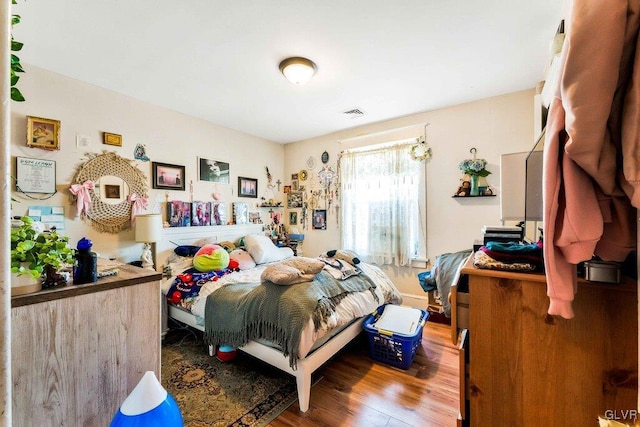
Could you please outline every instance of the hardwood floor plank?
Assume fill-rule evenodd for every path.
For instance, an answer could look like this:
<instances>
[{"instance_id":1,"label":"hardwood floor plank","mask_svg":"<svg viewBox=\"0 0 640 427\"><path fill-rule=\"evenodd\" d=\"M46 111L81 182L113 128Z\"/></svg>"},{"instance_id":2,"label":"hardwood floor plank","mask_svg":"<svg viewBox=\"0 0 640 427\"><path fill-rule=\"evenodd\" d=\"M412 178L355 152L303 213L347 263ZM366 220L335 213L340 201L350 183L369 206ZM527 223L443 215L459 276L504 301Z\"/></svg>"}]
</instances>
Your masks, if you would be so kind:
<instances>
[{"instance_id":1,"label":"hardwood floor plank","mask_svg":"<svg viewBox=\"0 0 640 427\"><path fill-rule=\"evenodd\" d=\"M297 401L269 425L273 427L341 426L394 427L418 426L423 427L455 426L459 405L459 367L457 347L451 344L450 325L428 322L424 327L422 344L418 349L409 369L403 370L372 359L369 355L368 338L365 333L357 338L330 361L317 371L323 378L311 389L311 405L309 411L301 413Z\"/></svg>"}]
</instances>

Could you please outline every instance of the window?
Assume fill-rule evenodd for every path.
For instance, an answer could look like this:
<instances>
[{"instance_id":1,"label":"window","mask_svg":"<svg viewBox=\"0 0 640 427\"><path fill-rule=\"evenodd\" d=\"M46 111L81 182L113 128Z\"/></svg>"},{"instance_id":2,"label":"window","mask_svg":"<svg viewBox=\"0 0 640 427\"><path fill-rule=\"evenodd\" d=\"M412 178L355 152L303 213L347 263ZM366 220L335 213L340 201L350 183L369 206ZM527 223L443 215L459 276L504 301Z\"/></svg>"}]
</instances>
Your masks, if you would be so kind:
<instances>
[{"instance_id":1,"label":"window","mask_svg":"<svg viewBox=\"0 0 640 427\"><path fill-rule=\"evenodd\" d=\"M398 266L409 265L413 259L424 255L425 235L420 218L422 194L424 194L424 163L410 159L411 144L416 142L412 140L347 151L342 154L340 162L340 173L342 184L342 247L352 249L367 261L379 264L392 264Z\"/></svg>"}]
</instances>

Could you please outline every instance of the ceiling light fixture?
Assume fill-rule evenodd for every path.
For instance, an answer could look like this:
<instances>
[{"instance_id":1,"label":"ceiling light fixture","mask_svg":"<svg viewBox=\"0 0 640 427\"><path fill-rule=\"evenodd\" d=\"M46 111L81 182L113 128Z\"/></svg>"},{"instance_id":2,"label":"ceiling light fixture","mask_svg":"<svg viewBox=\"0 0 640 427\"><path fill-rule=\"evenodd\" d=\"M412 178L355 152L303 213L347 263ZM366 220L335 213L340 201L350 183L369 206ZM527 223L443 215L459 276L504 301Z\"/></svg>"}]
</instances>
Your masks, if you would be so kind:
<instances>
[{"instance_id":1,"label":"ceiling light fixture","mask_svg":"<svg viewBox=\"0 0 640 427\"><path fill-rule=\"evenodd\" d=\"M297 85L303 85L309 81L317 71L317 67L315 63L307 58L299 57L292 57L283 60L279 65L279 68L282 74L291 82Z\"/></svg>"}]
</instances>

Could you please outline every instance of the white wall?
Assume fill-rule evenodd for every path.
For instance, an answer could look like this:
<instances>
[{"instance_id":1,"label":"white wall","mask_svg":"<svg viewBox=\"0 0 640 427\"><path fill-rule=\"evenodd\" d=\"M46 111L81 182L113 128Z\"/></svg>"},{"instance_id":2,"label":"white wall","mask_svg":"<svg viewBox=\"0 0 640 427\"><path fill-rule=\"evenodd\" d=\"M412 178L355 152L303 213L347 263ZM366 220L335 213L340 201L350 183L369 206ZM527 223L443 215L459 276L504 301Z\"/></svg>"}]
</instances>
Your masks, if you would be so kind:
<instances>
[{"instance_id":1,"label":"white wall","mask_svg":"<svg viewBox=\"0 0 640 427\"><path fill-rule=\"evenodd\" d=\"M24 195L13 191L12 215L24 215L30 205L66 206L66 233L73 244L84 236L94 241L95 250L104 256L115 256L126 262L138 259L142 246L133 241L133 231L129 230L116 234L100 233L75 216L75 206L70 204L68 188L85 152L115 151L124 158L132 158L136 143L145 143L150 160L186 166L186 176L194 182L193 200L210 200L214 191L223 193L225 202L240 201L256 204L260 199L236 198L237 176L259 178L259 195L274 196L265 193L266 181L265 165L269 167L274 179L289 185L291 174L305 168L308 157L315 157L318 171L322 151L330 154L329 164L336 170L339 151L348 147L423 135L425 123L430 123L427 129L427 141L434 153L427 167L427 199L428 203L427 256L432 259L438 254L471 247L474 239L481 237L480 229L484 224L499 224L499 197L466 199L452 198L461 174L457 167L460 161L470 156L469 149L475 146L479 156L488 159L489 183L499 191L499 156L503 153L529 150L533 140L533 89L360 127L284 146L143 102L38 68L27 66L27 72L20 81L20 88L28 100L23 103L12 103L11 155L56 160L58 194L45 201L30 200ZM61 148L58 152L26 147L26 115L61 120ZM335 202L328 210L327 230L298 229L306 235L303 250L305 255L314 256L324 251L340 247L339 213ZM197 156L230 162L232 183L225 185L197 181ZM416 273L422 269L389 268L388 272L404 294L424 295L417 282ZM102 144L102 131L122 134L123 147L115 147ZM165 202L165 190L150 190L150 209L158 202ZM191 200L188 191L169 191L169 200ZM88 136L92 144L86 149L76 147L76 135ZM137 162L138 167L151 179L150 162ZM303 183L309 189L314 181L311 173L311 179ZM284 197L280 191L275 198ZM262 210L263 218L267 216L266 210ZM288 224L286 212L283 220Z\"/></svg>"},{"instance_id":2,"label":"white wall","mask_svg":"<svg viewBox=\"0 0 640 427\"><path fill-rule=\"evenodd\" d=\"M70 204L69 186L86 152L100 153L104 150L113 151L125 158L132 159L136 143L145 143L148 157L153 161L182 165L186 166L186 177L193 180L193 200L212 200L212 192L221 192L227 202L238 201L247 202L254 207L258 199L236 197L238 176L257 178L259 182L259 196L265 195L266 181L265 166L268 166L274 181L283 180L283 146L278 144L156 106L48 71L27 65L25 74L20 79L20 89L28 101L21 103L12 102L11 123L11 139L12 173L15 177L15 155L56 161L57 195L47 200L32 200L23 194L12 191L12 196L19 201L13 203L11 212L13 216L26 214L30 205L64 206L66 210L66 233L74 246L78 239L86 236L93 241L95 250L103 256L116 256L120 261L128 262L140 258L141 244L134 243L132 229L115 234L100 233L76 216L75 206ZM26 147L26 115L61 120L61 146L59 152ZM198 156L230 163L230 184L220 184L198 181L197 160ZM102 131L123 135L123 147L118 147L102 144ZM165 190L150 190L149 211L156 201L165 202ZM190 200L189 185L186 191L168 191L169 200ZM137 167L145 173L151 188L151 162L137 162ZM89 136L91 143L89 147L77 148L76 135ZM29 196L40 198L40 193Z\"/></svg>"},{"instance_id":3,"label":"white wall","mask_svg":"<svg viewBox=\"0 0 640 427\"><path fill-rule=\"evenodd\" d=\"M428 205L427 242L427 255L432 261L438 254L472 248L474 239L481 239L481 226L488 224L500 224L500 197L478 198L451 198L459 184L461 173L458 169L459 162L472 156L469 150L474 146L477 150L477 157L485 158L492 173L487 179L499 196L500 155L504 153L527 151L533 146L533 105L534 89L377 123L291 144L285 146L285 173L287 185L292 174L306 167L306 160L312 155L321 167L320 156L325 149L330 155L330 165L334 166L340 151L351 146L364 145L408 137L418 137L424 134L424 123L430 123L426 130L427 141L434 154L427 167L427 201ZM305 255L314 256L327 250L340 247L340 229L337 219L340 213L332 208L328 213L327 230L311 230L310 225L304 230L298 226L305 235L303 249ZM415 275L424 269L387 267L386 269L404 294L424 295Z\"/></svg>"}]
</instances>

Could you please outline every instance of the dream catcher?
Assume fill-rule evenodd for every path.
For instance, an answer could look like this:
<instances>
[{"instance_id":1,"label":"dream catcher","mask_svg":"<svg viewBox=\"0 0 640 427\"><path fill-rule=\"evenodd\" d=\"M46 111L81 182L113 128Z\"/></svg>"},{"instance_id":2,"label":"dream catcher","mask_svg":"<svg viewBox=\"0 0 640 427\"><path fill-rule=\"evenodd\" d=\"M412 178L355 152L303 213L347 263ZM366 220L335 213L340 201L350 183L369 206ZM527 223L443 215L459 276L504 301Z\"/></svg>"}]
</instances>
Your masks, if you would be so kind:
<instances>
[{"instance_id":1,"label":"dream catcher","mask_svg":"<svg viewBox=\"0 0 640 427\"><path fill-rule=\"evenodd\" d=\"M321 198L325 200L325 208L331 209L333 199L335 195L332 187L337 177L336 173L331 166L325 166L317 173L320 188L317 195Z\"/></svg>"}]
</instances>

